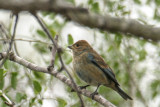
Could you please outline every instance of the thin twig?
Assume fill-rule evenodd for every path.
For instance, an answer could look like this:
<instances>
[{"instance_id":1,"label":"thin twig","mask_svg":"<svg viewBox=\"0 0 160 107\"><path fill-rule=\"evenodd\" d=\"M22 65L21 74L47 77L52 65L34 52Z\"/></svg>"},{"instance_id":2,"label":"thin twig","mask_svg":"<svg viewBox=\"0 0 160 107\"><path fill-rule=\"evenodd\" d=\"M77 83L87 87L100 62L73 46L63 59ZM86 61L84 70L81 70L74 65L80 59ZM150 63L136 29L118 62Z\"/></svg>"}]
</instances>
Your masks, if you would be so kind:
<instances>
[{"instance_id":1,"label":"thin twig","mask_svg":"<svg viewBox=\"0 0 160 107\"><path fill-rule=\"evenodd\" d=\"M6 30L4 25L1 23L0 25L0 29L4 34L7 39L9 39L10 38Z\"/></svg>"},{"instance_id":2,"label":"thin twig","mask_svg":"<svg viewBox=\"0 0 160 107\"><path fill-rule=\"evenodd\" d=\"M52 46L52 50L51 48L52 52L52 55L51 62L48 68L49 72L50 70L51 72L54 67L55 57L57 50L57 48L58 47ZM57 46L58 39L58 35L56 35L54 40L56 45Z\"/></svg>"},{"instance_id":3,"label":"thin twig","mask_svg":"<svg viewBox=\"0 0 160 107\"><path fill-rule=\"evenodd\" d=\"M31 40L25 39L17 38L12 41L18 41L31 42L37 42L45 44L48 44L49 46L49 43L41 41L42 40ZM0 41L5 41L5 42L10 40L8 39L0 39Z\"/></svg>"},{"instance_id":4,"label":"thin twig","mask_svg":"<svg viewBox=\"0 0 160 107\"><path fill-rule=\"evenodd\" d=\"M44 67L41 67L24 59L18 56L13 54L12 52L10 55L9 53L9 60L19 64L29 69L34 71L35 72L40 72L49 74L55 77L59 80L61 81L71 88L74 88L73 82L64 75L53 69L51 72L48 72L48 69ZM96 96L92 99L95 101L96 101L106 107L115 107L115 105L114 105L102 96L99 93L98 95L94 95ZM91 95L93 93L85 89L80 89L82 88L78 87L78 92L87 97L92 98ZM4 53L0 53L0 59L4 58L7 54L6 52L2 52Z\"/></svg>"},{"instance_id":5,"label":"thin twig","mask_svg":"<svg viewBox=\"0 0 160 107\"><path fill-rule=\"evenodd\" d=\"M35 17L43 29L46 33L48 37L52 42L55 47L57 48L57 52L60 59L60 61L64 69L68 75L71 80L73 84L73 86L75 90L76 91L81 103L81 107L84 107L84 103L80 94L78 91L77 85L75 83L72 77L67 69L68 68L66 68L61 55L61 48L58 47L58 46L53 39L50 33L41 20L38 16L37 14L32 13Z\"/></svg>"},{"instance_id":6,"label":"thin twig","mask_svg":"<svg viewBox=\"0 0 160 107\"><path fill-rule=\"evenodd\" d=\"M11 42L9 44L9 48L7 52L7 56L4 58L3 59L2 63L0 65L0 69L2 67L8 57L10 50L11 52L12 46L14 41L13 41L15 37L16 30L18 19L18 13L14 15L16 16L14 27L13 30L13 35L11 39Z\"/></svg>"},{"instance_id":7,"label":"thin twig","mask_svg":"<svg viewBox=\"0 0 160 107\"><path fill-rule=\"evenodd\" d=\"M16 42L14 42L14 48L15 52L19 57L20 55L18 51Z\"/></svg>"},{"instance_id":8,"label":"thin twig","mask_svg":"<svg viewBox=\"0 0 160 107\"><path fill-rule=\"evenodd\" d=\"M1 89L0 91L0 96L2 97L6 100L5 103L7 105L11 107L15 107L15 103L8 98L2 91Z\"/></svg>"}]
</instances>

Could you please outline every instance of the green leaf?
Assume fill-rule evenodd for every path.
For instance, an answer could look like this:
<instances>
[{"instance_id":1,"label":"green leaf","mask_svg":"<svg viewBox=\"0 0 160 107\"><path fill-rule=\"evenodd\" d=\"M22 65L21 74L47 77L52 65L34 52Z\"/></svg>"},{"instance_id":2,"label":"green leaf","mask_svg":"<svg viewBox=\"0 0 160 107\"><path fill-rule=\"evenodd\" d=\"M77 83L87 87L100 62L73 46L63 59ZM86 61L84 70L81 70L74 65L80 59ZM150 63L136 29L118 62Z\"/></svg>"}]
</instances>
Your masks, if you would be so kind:
<instances>
[{"instance_id":1,"label":"green leaf","mask_svg":"<svg viewBox=\"0 0 160 107\"><path fill-rule=\"evenodd\" d=\"M62 24L57 20L55 20L51 26L50 28L53 29L53 27L55 31L59 31L63 26L63 24Z\"/></svg>"},{"instance_id":2,"label":"green leaf","mask_svg":"<svg viewBox=\"0 0 160 107\"><path fill-rule=\"evenodd\" d=\"M119 63L117 62L114 63L114 68L118 69L119 67Z\"/></svg>"},{"instance_id":3,"label":"green leaf","mask_svg":"<svg viewBox=\"0 0 160 107\"><path fill-rule=\"evenodd\" d=\"M117 9L119 10L123 10L126 6L120 5L118 5Z\"/></svg>"},{"instance_id":4,"label":"green leaf","mask_svg":"<svg viewBox=\"0 0 160 107\"><path fill-rule=\"evenodd\" d=\"M55 37L56 33L53 28L51 28L49 29L51 34L53 38Z\"/></svg>"},{"instance_id":5,"label":"green leaf","mask_svg":"<svg viewBox=\"0 0 160 107\"><path fill-rule=\"evenodd\" d=\"M156 4L159 5L160 5L160 0L155 0Z\"/></svg>"},{"instance_id":6,"label":"green leaf","mask_svg":"<svg viewBox=\"0 0 160 107\"><path fill-rule=\"evenodd\" d=\"M147 54L147 53L144 49L140 51L139 54L139 61L141 61L145 59Z\"/></svg>"},{"instance_id":7,"label":"green leaf","mask_svg":"<svg viewBox=\"0 0 160 107\"><path fill-rule=\"evenodd\" d=\"M71 34L69 34L68 37L68 43L69 45L73 44L73 38Z\"/></svg>"},{"instance_id":8,"label":"green leaf","mask_svg":"<svg viewBox=\"0 0 160 107\"><path fill-rule=\"evenodd\" d=\"M72 107L80 107L81 103L80 105L80 102L78 102L72 105L70 106Z\"/></svg>"},{"instance_id":9,"label":"green leaf","mask_svg":"<svg viewBox=\"0 0 160 107\"><path fill-rule=\"evenodd\" d=\"M96 2L92 4L92 6L91 10L97 13L99 13L99 6L98 2Z\"/></svg>"},{"instance_id":10,"label":"green leaf","mask_svg":"<svg viewBox=\"0 0 160 107\"><path fill-rule=\"evenodd\" d=\"M59 106L57 107L64 107L68 104L67 103L64 99L60 98L57 98L57 99Z\"/></svg>"},{"instance_id":11,"label":"green leaf","mask_svg":"<svg viewBox=\"0 0 160 107\"><path fill-rule=\"evenodd\" d=\"M140 72L136 72L136 74L139 79L143 77L145 75L145 71L147 70L144 70Z\"/></svg>"},{"instance_id":12,"label":"green leaf","mask_svg":"<svg viewBox=\"0 0 160 107\"><path fill-rule=\"evenodd\" d=\"M3 93L2 90L0 90L0 97Z\"/></svg>"},{"instance_id":13,"label":"green leaf","mask_svg":"<svg viewBox=\"0 0 160 107\"><path fill-rule=\"evenodd\" d=\"M72 58L73 57L69 58L66 62L67 65L71 63L72 62Z\"/></svg>"},{"instance_id":14,"label":"green leaf","mask_svg":"<svg viewBox=\"0 0 160 107\"><path fill-rule=\"evenodd\" d=\"M118 47L120 46L122 39L123 38L121 34L119 33L118 32L115 36L115 41Z\"/></svg>"},{"instance_id":15,"label":"green leaf","mask_svg":"<svg viewBox=\"0 0 160 107\"><path fill-rule=\"evenodd\" d=\"M122 12L122 15L128 15L132 12L130 11L126 11Z\"/></svg>"},{"instance_id":16,"label":"green leaf","mask_svg":"<svg viewBox=\"0 0 160 107\"><path fill-rule=\"evenodd\" d=\"M93 0L89 0L88 3L89 5L93 4Z\"/></svg>"},{"instance_id":17,"label":"green leaf","mask_svg":"<svg viewBox=\"0 0 160 107\"><path fill-rule=\"evenodd\" d=\"M34 79L33 84L35 93L37 94L41 92L42 88L39 82L35 80Z\"/></svg>"},{"instance_id":18,"label":"green leaf","mask_svg":"<svg viewBox=\"0 0 160 107\"><path fill-rule=\"evenodd\" d=\"M144 24L146 24L148 23L144 20L139 18L137 19Z\"/></svg>"},{"instance_id":19,"label":"green leaf","mask_svg":"<svg viewBox=\"0 0 160 107\"><path fill-rule=\"evenodd\" d=\"M44 16L50 15L50 12L45 11L40 13L43 15Z\"/></svg>"},{"instance_id":20,"label":"green leaf","mask_svg":"<svg viewBox=\"0 0 160 107\"><path fill-rule=\"evenodd\" d=\"M56 14L52 12L49 14L49 18L53 20L54 20L54 19L56 15Z\"/></svg>"},{"instance_id":21,"label":"green leaf","mask_svg":"<svg viewBox=\"0 0 160 107\"><path fill-rule=\"evenodd\" d=\"M35 103L36 98L35 97L31 99L29 103L29 107L32 107Z\"/></svg>"},{"instance_id":22,"label":"green leaf","mask_svg":"<svg viewBox=\"0 0 160 107\"><path fill-rule=\"evenodd\" d=\"M102 85L99 89L99 93L102 93L104 95L102 96L107 96L108 94L109 93L105 93L111 90L103 86Z\"/></svg>"},{"instance_id":23,"label":"green leaf","mask_svg":"<svg viewBox=\"0 0 160 107\"><path fill-rule=\"evenodd\" d=\"M9 61L7 59L4 64L4 68L7 69L8 69L8 65Z\"/></svg>"},{"instance_id":24,"label":"green leaf","mask_svg":"<svg viewBox=\"0 0 160 107\"><path fill-rule=\"evenodd\" d=\"M4 101L2 102L1 103L0 107L8 107L10 106L6 105Z\"/></svg>"},{"instance_id":25,"label":"green leaf","mask_svg":"<svg viewBox=\"0 0 160 107\"><path fill-rule=\"evenodd\" d=\"M159 94L160 84L160 80L156 80L151 83L152 94L152 98L154 98Z\"/></svg>"},{"instance_id":26,"label":"green leaf","mask_svg":"<svg viewBox=\"0 0 160 107\"><path fill-rule=\"evenodd\" d=\"M48 52L48 50L44 44L36 43L35 42L34 47L34 48L39 52L43 54Z\"/></svg>"},{"instance_id":27,"label":"green leaf","mask_svg":"<svg viewBox=\"0 0 160 107\"><path fill-rule=\"evenodd\" d=\"M11 84L12 88L16 89L17 83L17 77L18 73L16 72L12 72L11 75Z\"/></svg>"},{"instance_id":28,"label":"green leaf","mask_svg":"<svg viewBox=\"0 0 160 107\"><path fill-rule=\"evenodd\" d=\"M134 0L135 3L140 4L141 4L141 1L139 0Z\"/></svg>"},{"instance_id":29,"label":"green leaf","mask_svg":"<svg viewBox=\"0 0 160 107\"><path fill-rule=\"evenodd\" d=\"M148 6L150 4L152 0L147 0L146 3Z\"/></svg>"},{"instance_id":30,"label":"green leaf","mask_svg":"<svg viewBox=\"0 0 160 107\"><path fill-rule=\"evenodd\" d=\"M113 45L112 45L106 50L109 52L113 49Z\"/></svg>"},{"instance_id":31,"label":"green leaf","mask_svg":"<svg viewBox=\"0 0 160 107\"><path fill-rule=\"evenodd\" d=\"M75 0L67 0L67 1L73 3L71 4L75 4Z\"/></svg>"},{"instance_id":32,"label":"green leaf","mask_svg":"<svg viewBox=\"0 0 160 107\"><path fill-rule=\"evenodd\" d=\"M141 96L141 95L140 91L136 91L136 95L139 99Z\"/></svg>"},{"instance_id":33,"label":"green leaf","mask_svg":"<svg viewBox=\"0 0 160 107\"><path fill-rule=\"evenodd\" d=\"M116 2L117 1L111 0L106 0L106 4L109 8L110 13L111 12L115 12L115 8L114 10Z\"/></svg>"},{"instance_id":34,"label":"green leaf","mask_svg":"<svg viewBox=\"0 0 160 107\"><path fill-rule=\"evenodd\" d=\"M129 84L129 75L126 71L121 78L121 79L126 86Z\"/></svg>"},{"instance_id":35,"label":"green leaf","mask_svg":"<svg viewBox=\"0 0 160 107\"><path fill-rule=\"evenodd\" d=\"M140 46L144 46L146 44L146 40L139 40L139 42Z\"/></svg>"},{"instance_id":36,"label":"green leaf","mask_svg":"<svg viewBox=\"0 0 160 107\"><path fill-rule=\"evenodd\" d=\"M43 38L46 38L47 36L45 32L39 29L35 32L37 32L37 34Z\"/></svg>"},{"instance_id":37,"label":"green leaf","mask_svg":"<svg viewBox=\"0 0 160 107\"><path fill-rule=\"evenodd\" d=\"M156 80L151 83L151 87L153 90L157 89L157 88L160 84L160 80Z\"/></svg>"},{"instance_id":38,"label":"green leaf","mask_svg":"<svg viewBox=\"0 0 160 107\"><path fill-rule=\"evenodd\" d=\"M155 90L152 94L152 98L155 98L158 94L157 90L156 92Z\"/></svg>"},{"instance_id":39,"label":"green leaf","mask_svg":"<svg viewBox=\"0 0 160 107\"><path fill-rule=\"evenodd\" d=\"M154 19L155 19L159 21L160 21L160 11L159 13L158 8L156 8L154 12Z\"/></svg>"},{"instance_id":40,"label":"green leaf","mask_svg":"<svg viewBox=\"0 0 160 107\"><path fill-rule=\"evenodd\" d=\"M4 80L3 77L4 79L3 75L4 71L3 69L0 69L0 88L2 91L4 84Z\"/></svg>"},{"instance_id":41,"label":"green leaf","mask_svg":"<svg viewBox=\"0 0 160 107\"><path fill-rule=\"evenodd\" d=\"M34 76L38 79L44 80L45 78L45 74L40 72L33 71Z\"/></svg>"},{"instance_id":42,"label":"green leaf","mask_svg":"<svg viewBox=\"0 0 160 107\"><path fill-rule=\"evenodd\" d=\"M22 93L18 93L20 92L16 93L16 102L19 102L17 103L21 102L22 99L26 99L27 97L27 95Z\"/></svg>"},{"instance_id":43,"label":"green leaf","mask_svg":"<svg viewBox=\"0 0 160 107\"><path fill-rule=\"evenodd\" d=\"M43 103L41 99L38 99L38 102L41 106Z\"/></svg>"}]
</instances>

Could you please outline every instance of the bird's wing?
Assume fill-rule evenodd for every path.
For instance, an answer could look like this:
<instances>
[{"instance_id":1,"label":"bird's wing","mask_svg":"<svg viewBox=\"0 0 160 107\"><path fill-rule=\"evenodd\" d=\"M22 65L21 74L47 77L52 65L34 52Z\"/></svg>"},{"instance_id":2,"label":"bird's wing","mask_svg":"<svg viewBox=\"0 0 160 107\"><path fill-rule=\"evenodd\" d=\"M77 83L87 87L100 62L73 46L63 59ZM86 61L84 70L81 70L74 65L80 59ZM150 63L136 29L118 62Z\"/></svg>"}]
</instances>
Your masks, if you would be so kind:
<instances>
[{"instance_id":1,"label":"bird's wing","mask_svg":"<svg viewBox=\"0 0 160 107\"><path fill-rule=\"evenodd\" d=\"M96 53L89 53L88 56L89 61L91 61L91 63L92 63L103 71L106 77L112 80L115 84L119 86L119 84L116 79L115 76L115 75L112 70L105 62L102 58L101 56L100 56Z\"/></svg>"}]
</instances>

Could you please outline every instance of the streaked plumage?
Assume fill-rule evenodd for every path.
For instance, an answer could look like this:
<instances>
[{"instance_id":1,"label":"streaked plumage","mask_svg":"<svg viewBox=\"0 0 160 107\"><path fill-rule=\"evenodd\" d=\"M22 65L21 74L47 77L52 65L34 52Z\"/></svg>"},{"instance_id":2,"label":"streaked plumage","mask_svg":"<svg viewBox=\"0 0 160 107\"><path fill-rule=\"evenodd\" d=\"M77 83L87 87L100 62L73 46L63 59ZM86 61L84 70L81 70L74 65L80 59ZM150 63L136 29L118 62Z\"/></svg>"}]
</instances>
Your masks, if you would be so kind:
<instances>
[{"instance_id":1,"label":"streaked plumage","mask_svg":"<svg viewBox=\"0 0 160 107\"><path fill-rule=\"evenodd\" d=\"M78 76L84 81L90 85L98 86L97 87L97 88L93 95L95 94L99 86L102 85L109 87L118 92L125 100L129 99L132 100L132 98L127 95L124 91L119 88L120 85L119 84L115 77L115 75L112 70L105 62L101 56L90 46L88 42L84 40L81 40L75 43L71 46L69 46L70 50L71 48L73 52L73 67Z\"/></svg>"}]
</instances>

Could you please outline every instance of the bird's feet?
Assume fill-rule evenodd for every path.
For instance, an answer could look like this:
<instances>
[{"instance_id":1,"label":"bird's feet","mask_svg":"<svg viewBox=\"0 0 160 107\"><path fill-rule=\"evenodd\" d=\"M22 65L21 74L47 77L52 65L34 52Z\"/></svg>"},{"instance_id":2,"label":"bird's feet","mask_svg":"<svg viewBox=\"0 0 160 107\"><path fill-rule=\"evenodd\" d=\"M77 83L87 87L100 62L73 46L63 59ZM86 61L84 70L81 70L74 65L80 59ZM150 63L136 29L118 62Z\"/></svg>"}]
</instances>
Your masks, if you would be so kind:
<instances>
[{"instance_id":1,"label":"bird's feet","mask_svg":"<svg viewBox=\"0 0 160 107\"><path fill-rule=\"evenodd\" d=\"M84 86L80 86L80 89L85 89L89 86L91 85L86 85Z\"/></svg>"},{"instance_id":2,"label":"bird's feet","mask_svg":"<svg viewBox=\"0 0 160 107\"><path fill-rule=\"evenodd\" d=\"M75 91L72 87L71 92L75 92Z\"/></svg>"},{"instance_id":3,"label":"bird's feet","mask_svg":"<svg viewBox=\"0 0 160 107\"><path fill-rule=\"evenodd\" d=\"M84 86L79 86L81 90L84 89L85 89L89 86L91 85L86 85ZM75 92L75 90L73 89L71 89L71 92Z\"/></svg>"},{"instance_id":4,"label":"bird's feet","mask_svg":"<svg viewBox=\"0 0 160 107\"><path fill-rule=\"evenodd\" d=\"M96 89L91 95L92 99L95 98L93 97L99 93L97 91L101 84L98 84L98 85Z\"/></svg>"},{"instance_id":5,"label":"bird's feet","mask_svg":"<svg viewBox=\"0 0 160 107\"><path fill-rule=\"evenodd\" d=\"M53 65L49 65L47 68L47 69L50 73L53 69L55 67Z\"/></svg>"},{"instance_id":6,"label":"bird's feet","mask_svg":"<svg viewBox=\"0 0 160 107\"><path fill-rule=\"evenodd\" d=\"M93 97L99 93L96 91L91 94L92 99L95 98Z\"/></svg>"}]
</instances>

